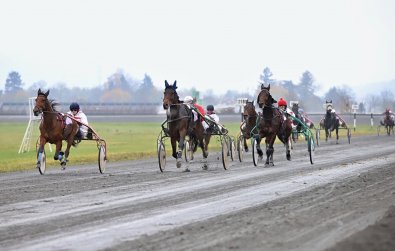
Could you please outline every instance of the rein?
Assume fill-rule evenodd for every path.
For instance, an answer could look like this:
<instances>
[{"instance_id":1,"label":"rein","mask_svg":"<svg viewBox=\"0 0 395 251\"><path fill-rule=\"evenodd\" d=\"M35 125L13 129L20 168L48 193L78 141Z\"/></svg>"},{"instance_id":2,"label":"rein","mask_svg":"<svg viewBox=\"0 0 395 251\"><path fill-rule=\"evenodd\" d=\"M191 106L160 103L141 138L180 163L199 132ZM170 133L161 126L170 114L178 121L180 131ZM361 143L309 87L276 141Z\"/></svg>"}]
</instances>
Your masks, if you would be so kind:
<instances>
[{"instance_id":1,"label":"rein","mask_svg":"<svg viewBox=\"0 0 395 251\"><path fill-rule=\"evenodd\" d=\"M168 118L167 122L169 123L173 122L186 118L190 118L190 116L183 116L175 119L169 120ZM180 106L185 104L183 103L179 103L177 104L170 104L169 108L167 109L169 110L171 106Z\"/></svg>"}]
</instances>

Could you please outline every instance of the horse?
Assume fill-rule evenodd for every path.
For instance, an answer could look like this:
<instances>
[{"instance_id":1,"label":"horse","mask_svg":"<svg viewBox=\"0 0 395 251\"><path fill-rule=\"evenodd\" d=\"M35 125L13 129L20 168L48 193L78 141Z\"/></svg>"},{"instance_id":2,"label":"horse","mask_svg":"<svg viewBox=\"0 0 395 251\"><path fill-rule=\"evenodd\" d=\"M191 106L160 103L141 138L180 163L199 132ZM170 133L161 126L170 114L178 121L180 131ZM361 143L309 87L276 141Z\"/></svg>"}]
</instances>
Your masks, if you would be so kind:
<instances>
[{"instance_id":1,"label":"horse","mask_svg":"<svg viewBox=\"0 0 395 251\"><path fill-rule=\"evenodd\" d=\"M249 152L248 151L247 139L251 139L251 133L252 129L256 126L256 122L258 114L257 113L255 109L254 102L255 101L248 101L248 99L243 109L243 122L240 127L241 132L243 136L243 143L245 151L245 152Z\"/></svg>"},{"instance_id":2,"label":"horse","mask_svg":"<svg viewBox=\"0 0 395 251\"><path fill-rule=\"evenodd\" d=\"M311 129L314 128L314 124L307 116L304 112L299 106L299 103L294 101L291 101L292 106L291 109L294 114L295 117L300 120L303 124L307 126ZM292 122L296 129L296 131L295 135L291 136L293 137L293 140L295 143L297 138L298 140L298 136L297 132L299 132L302 130L302 126L304 126L297 121L295 120Z\"/></svg>"},{"instance_id":3,"label":"horse","mask_svg":"<svg viewBox=\"0 0 395 251\"><path fill-rule=\"evenodd\" d=\"M163 107L167 112L167 119L162 125L167 122L168 126L165 131L171 139L172 155L177 161L176 166L180 169L182 158L182 153L185 146L185 138L188 134L191 142L194 142L193 152L197 151L197 145L199 145L202 150L204 159L206 160L208 155L207 148L205 142L205 131L201 121L200 115L197 113L198 117L195 121L194 115L190 108L180 100L176 90L178 88L175 80L172 86L165 79L165 87L163 101ZM187 167L184 171L190 171ZM178 141L178 152L176 145Z\"/></svg>"},{"instance_id":4,"label":"horse","mask_svg":"<svg viewBox=\"0 0 395 251\"><path fill-rule=\"evenodd\" d=\"M387 133L388 136L390 136L391 131L393 131L394 124L394 120L393 117L392 117L389 109L387 109L384 114L385 114L385 116L383 122L381 122L381 125L385 126Z\"/></svg>"},{"instance_id":5,"label":"horse","mask_svg":"<svg viewBox=\"0 0 395 251\"><path fill-rule=\"evenodd\" d=\"M48 99L49 91L43 92L39 88L35 101L35 105L33 109L34 116L37 116L42 113L42 119L39 128L40 132L39 141L38 155L37 168L40 168L41 165L40 160L41 160L40 156L44 151L44 147L46 143L56 144L56 150L54 156L54 160L59 160L64 171L67 162L71 146L75 146L74 139L79 129L79 126L77 122L73 120L72 124L65 129L65 119L63 115L54 108L59 104L51 100ZM67 141L67 145L66 149L64 153L62 151L62 143L63 139Z\"/></svg>"},{"instance_id":6,"label":"horse","mask_svg":"<svg viewBox=\"0 0 395 251\"><path fill-rule=\"evenodd\" d=\"M332 100L330 101L326 101L326 112L325 117L323 122L323 126L325 130L326 140L327 141L329 136L331 132L335 130L336 134L336 144L338 144L338 140L339 138L338 133L340 124L332 105Z\"/></svg>"},{"instance_id":7,"label":"horse","mask_svg":"<svg viewBox=\"0 0 395 251\"><path fill-rule=\"evenodd\" d=\"M265 138L266 148L266 154L267 158L264 166L274 166L273 157L274 149L273 145L277 135L280 140L286 147L286 156L287 160L291 159L289 142L288 141L292 131L292 127L290 122L285 122L284 117L283 113L279 109L274 107L273 104L278 102L274 100L270 93L270 83L266 88L263 83L261 86L261 90L257 97L257 103L262 110L262 112L258 117L256 122L258 133L256 137L257 143L257 152L260 158L262 159L263 153L260 147L260 142L262 138Z\"/></svg>"}]
</instances>

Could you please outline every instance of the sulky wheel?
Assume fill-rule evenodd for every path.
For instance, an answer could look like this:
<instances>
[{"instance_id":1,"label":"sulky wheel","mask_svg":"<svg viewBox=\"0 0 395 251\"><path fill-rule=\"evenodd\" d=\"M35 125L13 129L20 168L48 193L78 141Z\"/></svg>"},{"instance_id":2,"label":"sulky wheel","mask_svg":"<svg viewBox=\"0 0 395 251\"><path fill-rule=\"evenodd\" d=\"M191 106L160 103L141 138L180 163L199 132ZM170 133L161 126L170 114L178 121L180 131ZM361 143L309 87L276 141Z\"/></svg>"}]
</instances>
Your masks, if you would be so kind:
<instances>
[{"instance_id":1,"label":"sulky wheel","mask_svg":"<svg viewBox=\"0 0 395 251\"><path fill-rule=\"evenodd\" d=\"M98 158L98 164L100 173L103 174L105 172L106 168L107 161L106 154L106 147L104 145L100 145L99 149Z\"/></svg>"},{"instance_id":2,"label":"sulky wheel","mask_svg":"<svg viewBox=\"0 0 395 251\"><path fill-rule=\"evenodd\" d=\"M42 153L38 153L37 156L37 167L41 175L45 175L44 174L46 170L46 156L45 151L44 149Z\"/></svg>"},{"instance_id":3,"label":"sulky wheel","mask_svg":"<svg viewBox=\"0 0 395 251\"><path fill-rule=\"evenodd\" d=\"M185 140L184 151L185 161L187 162L191 162L189 161L193 160L193 150L192 146L193 147L190 140Z\"/></svg>"},{"instance_id":4,"label":"sulky wheel","mask_svg":"<svg viewBox=\"0 0 395 251\"><path fill-rule=\"evenodd\" d=\"M308 135L307 138L307 143L308 151L311 165L312 164L314 164L314 156L315 146L313 137L310 135Z\"/></svg>"},{"instance_id":5,"label":"sulky wheel","mask_svg":"<svg viewBox=\"0 0 395 251\"><path fill-rule=\"evenodd\" d=\"M259 158L257 150L257 139L254 138L252 141L252 155L254 166L257 166L258 164L258 158Z\"/></svg>"},{"instance_id":6,"label":"sulky wheel","mask_svg":"<svg viewBox=\"0 0 395 251\"><path fill-rule=\"evenodd\" d=\"M162 141L158 141L158 160L160 171L163 172L165 168L166 164L166 154L165 147Z\"/></svg>"},{"instance_id":7,"label":"sulky wheel","mask_svg":"<svg viewBox=\"0 0 395 251\"><path fill-rule=\"evenodd\" d=\"M237 145L238 157L240 162L243 162L244 148L244 139L243 135L240 135L237 140Z\"/></svg>"},{"instance_id":8,"label":"sulky wheel","mask_svg":"<svg viewBox=\"0 0 395 251\"><path fill-rule=\"evenodd\" d=\"M222 161L224 169L227 170L229 165L228 147L227 143L225 139L226 138L222 138L221 140L222 150Z\"/></svg>"},{"instance_id":9,"label":"sulky wheel","mask_svg":"<svg viewBox=\"0 0 395 251\"><path fill-rule=\"evenodd\" d=\"M348 142L350 145L351 141L351 130L349 129L347 129L347 134Z\"/></svg>"},{"instance_id":10,"label":"sulky wheel","mask_svg":"<svg viewBox=\"0 0 395 251\"><path fill-rule=\"evenodd\" d=\"M232 161L235 161L236 159L237 154L236 151L237 151L235 141L233 137L230 137L230 156Z\"/></svg>"},{"instance_id":11,"label":"sulky wheel","mask_svg":"<svg viewBox=\"0 0 395 251\"><path fill-rule=\"evenodd\" d=\"M316 132L316 145L319 146L320 134L320 129L317 129Z\"/></svg>"}]
</instances>

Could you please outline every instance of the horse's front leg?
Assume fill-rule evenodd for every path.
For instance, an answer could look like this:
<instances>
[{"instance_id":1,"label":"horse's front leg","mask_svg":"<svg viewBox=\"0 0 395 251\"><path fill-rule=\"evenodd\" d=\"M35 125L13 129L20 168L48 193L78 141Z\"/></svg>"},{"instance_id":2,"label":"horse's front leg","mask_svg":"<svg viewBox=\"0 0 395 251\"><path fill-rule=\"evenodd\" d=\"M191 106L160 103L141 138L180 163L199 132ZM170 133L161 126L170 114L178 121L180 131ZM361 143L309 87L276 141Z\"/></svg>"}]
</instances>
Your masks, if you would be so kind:
<instances>
[{"instance_id":1,"label":"horse's front leg","mask_svg":"<svg viewBox=\"0 0 395 251\"><path fill-rule=\"evenodd\" d=\"M248 152L249 151L247 143L247 138L245 137L243 137L244 144L244 148L245 152Z\"/></svg>"},{"instance_id":2,"label":"horse's front leg","mask_svg":"<svg viewBox=\"0 0 395 251\"><path fill-rule=\"evenodd\" d=\"M290 145L290 137L289 135L288 139L287 139L285 144L286 148L286 159L290 161L291 160Z\"/></svg>"},{"instance_id":3,"label":"horse's front leg","mask_svg":"<svg viewBox=\"0 0 395 251\"><path fill-rule=\"evenodd\" d=\"M259 136L255 138L256 142L257 142L256 147L259 159L260 160L264 159L263 158L263 151L261 149L260 145L262 138Z\"/></svg>"},{"instance_id":4,"label":"horse's front leg","mask_svg":"<svg viewBox=\"0 0 395 251\"><path fill-rule=\"evenodd\" d=\"M267 157L265 165L265 167L270 166L274 166L273 157L274 150L273 146L276 136L272 137L273 138L266 137L266 153Z\"/></svg>"},{"instance_id":5,"label":"horse's front leg","mask_svg":"<svg viewBox=\"0 0 395 251\"><path fill-rule=\"evenodd\" d=\"M180 130L180 138L178 146L177 158L177 162L176 164L177 168L179 168L181 167L182 157L182 153L184 149L185 143L186 130L182 130L181 132ZM186 167L185 171L189 171L188 167L187 169Z\"/></svg>"},{"instance_id":6,"label":"horse's front leg","mask_svg":"<svg viewBox=\"0 0 395 251\"><path fill-rule=\"evenodd\" d=\"M327 143L328 139L329 133L327 128L325 128L325 140Z\"/></svg>"},{"instance_id":7,"label":"horse's front leg","mask_svg":"<svg viewBox=\"0 0 395 251\"><path fill-rule=\"evenodd\" d=\"M338 144L339 137L338 132L339 128L337 125L336 130L336 144Z\"/></svg>"},{"instance_id":8,"label":"horse's front leg","mask_svg":"<svg viewBox=\"0 0 395 251\"><path fill-rule=\"evenodd\" d=\"M46 139L44 137L40 136L40 141L38 150L37 155L37 164L36 162L37 166L35 167L39 168L41 167L41 163L42 155L44 151L44 147L46 143Z\"/></svg>"},{"instance_id":9,"label":"horse's front leg","mask_svg":"<svg viewBox=\"0 0 395 251\"><path fill-rule=\"evenodd\" d=\"M177 141L176 138L172 137L171 140L172 152L172 156L176 159L177 159L176 146Z\"/></svg>"}]
</instances>

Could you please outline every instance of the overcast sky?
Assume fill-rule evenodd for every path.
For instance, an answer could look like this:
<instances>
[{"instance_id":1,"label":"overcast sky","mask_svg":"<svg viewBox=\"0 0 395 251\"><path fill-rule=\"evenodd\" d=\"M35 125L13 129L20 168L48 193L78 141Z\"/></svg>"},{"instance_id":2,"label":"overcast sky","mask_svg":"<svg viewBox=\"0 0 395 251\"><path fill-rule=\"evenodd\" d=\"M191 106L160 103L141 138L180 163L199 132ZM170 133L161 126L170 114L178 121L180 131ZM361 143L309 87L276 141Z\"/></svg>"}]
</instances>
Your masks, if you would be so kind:
<instances>
[{"instance_id":1,"label":"overcast sky","mask_svg":"<svg viewBox=\"0 0 395 251\"><path fill-rule=\"evenodd\" d=\"M224 93L227 89L252 91L256 88L260 75L265 67L269 67L277 79L291 80L298 84L303 71L310 70L323 92L332 86L348 85L352 88L369 83L395 79L395 0L237 0L140 0L33 0L0 0L0 89L4 89L4 83L10 71L19 71L26 86L43 79L51 86L58 82L63 82L70 86L91 87L100 85L113 73L120 69L133 77L142 79L145 73L151 76L156 86L163 87L165 78L172 82L177 79L179 87L190 88L194 86L201 91L213 89L215 93Z\"/></svg>"}]
</instances>

